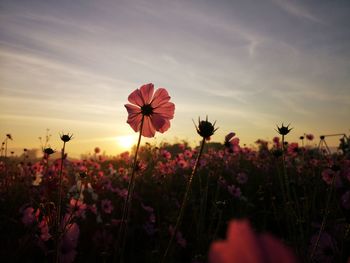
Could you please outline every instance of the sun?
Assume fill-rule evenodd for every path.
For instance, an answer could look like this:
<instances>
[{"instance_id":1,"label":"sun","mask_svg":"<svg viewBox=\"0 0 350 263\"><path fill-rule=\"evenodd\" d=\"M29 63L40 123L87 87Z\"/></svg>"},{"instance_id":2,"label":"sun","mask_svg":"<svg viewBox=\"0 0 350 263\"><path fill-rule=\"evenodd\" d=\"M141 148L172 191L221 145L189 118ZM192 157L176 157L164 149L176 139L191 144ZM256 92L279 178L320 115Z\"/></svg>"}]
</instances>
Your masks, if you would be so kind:
<instances>
[{"instance_id":1,"label":"sun","mask_svg":"<svg viewBox=\"0 0 350 263\"><path fill-rule=\"evenodd\" d=\"M125 136L120 136L116 137L116 139L120 147L124 150L130 150L131 148L135 143L136 137L131 135L127 135Z\"/></svg>"}]
</instances>

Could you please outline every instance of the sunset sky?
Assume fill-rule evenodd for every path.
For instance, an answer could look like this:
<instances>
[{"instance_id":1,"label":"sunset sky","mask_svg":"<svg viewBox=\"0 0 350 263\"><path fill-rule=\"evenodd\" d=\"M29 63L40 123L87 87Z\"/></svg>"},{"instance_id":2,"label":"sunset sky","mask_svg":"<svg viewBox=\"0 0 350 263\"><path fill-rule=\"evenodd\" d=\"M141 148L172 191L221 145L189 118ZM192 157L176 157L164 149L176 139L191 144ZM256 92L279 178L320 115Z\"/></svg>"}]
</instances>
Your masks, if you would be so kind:
<instances>
[{"instance_id":1,"label":"sunset sky","mask_svg":"<svg viewBox=\"0 0 350 263\"><path fill-rule=\"evenodd\" d=\"M191 120L208 115L210 120L216 120L219 128L212 141L223 141L225 134L235 131L242 143L253 144L258 138L271 140L276 134L275 127L283 122L294 128L288 140L297 140L303 133L312 133L316 136L334 133L349 133L350 99L350 1L297 1L277 0L255 1L239 0L197 1L125 0L40 0L0 0L0 131L3 138L9 132L15 140L10 143L11 147L40 148L38 136L45 136L47 127L52 135L50 145L57 150L62 146L58 134L62 132L74 133L74 139L66 148L73 155L92 151L96 145L111 155L124 150L122 144L127 142L129 136L137 136L126 122L127 114L124 105L130 92L146 83L154 83L155 87L166 87L176 106L175 115L169 131L147 141L154 142L187 140L195 144L199 139ZM334 138L328 143L336 145L339 138Z\"/></svg>"}]
</instances>

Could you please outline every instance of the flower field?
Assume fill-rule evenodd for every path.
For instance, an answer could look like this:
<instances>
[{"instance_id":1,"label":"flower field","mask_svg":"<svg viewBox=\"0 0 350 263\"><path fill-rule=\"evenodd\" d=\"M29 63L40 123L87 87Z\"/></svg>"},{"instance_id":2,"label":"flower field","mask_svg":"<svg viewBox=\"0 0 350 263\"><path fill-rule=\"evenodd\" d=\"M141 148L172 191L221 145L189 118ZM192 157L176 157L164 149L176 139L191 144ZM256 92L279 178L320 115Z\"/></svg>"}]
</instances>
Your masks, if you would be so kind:
<instances>
[{"instance_id":1,"label":"flower field","mask_svg":"<svg viewBox=\"0 0 350 263\"><path fill-rule=\"evenodd\" d=\"M225 239L228 222L233 219L248 219L256 232L268 232L277 237L290 247L301 261L309 262L312 251L314 262L345 262L349 252L350 166L349 153L328 155L317 149L300 147L295 144L289 144L286 150L284 169L279 142L276 138L274 142L258 141L259 150L254 150L235 144L234 150L223 145L205 146L197 172L194 176L189 200L167 262L206 262L210 244L219 239ZM61 227L63 231L60 252L62 262L111 262L115 253L115 244L121 222L122 212L132 168L133 155L127 152L108 160L97 153L93 158L82 160L58 159L53 161L47 153L41 160L1 158L1 256L11 262L53 262L54 252L55 219L60 169L63 165ZM159 262L163 254L173 230L188 180L199 149L192 149L185 144L155 146L147 145L141 146L135 174L135 186L124 253L125 262ZM288 201L281 190L284 173L288 174L290 193Z\"/></svg>"},{"instance_id":2,"label":"flower field","mask_svg":"<svg viewBox=\"0 0 350 263\"><path fill-rule=\"evenodd\" d=\"M301 142L286 142L292 127L282 125L275 131L280 135L271 141L257 140L254 149L240 144L239 136L232 132L222 139L222 143L210 143L210 137L215 135L215 124L206 119L197 121L195 127L201 141L198 147L191 147L186 143L153 145L140 143L142 136L153 137L156 132L166 132L170 127L170 121L174 115L175 105L169 101L170 97L165 89L159 89L154 92L153 84L147 84L131 93L126 107L129 114L128 122L134 131L139 133L138 145L131 151L112 157L103 156L97 146L93 156L78 160L69 158L69 141L75 138L70 134L62 134L60 138L63 145L60 158L53 158L54 151L48 147L43 147L42 158L29 159L25 150L21 157L7 156L7 142L12 139L10 133L6 136L1 153L0 166L0 252L1 262L187 262L195 263L270 262L347 262L350 249L350 159L349 138L344 134L337 153L330 153L328 146L311 147L306 141L314 141L314 136L310 134L300 137Z\"/></svg>"}]
</instances>

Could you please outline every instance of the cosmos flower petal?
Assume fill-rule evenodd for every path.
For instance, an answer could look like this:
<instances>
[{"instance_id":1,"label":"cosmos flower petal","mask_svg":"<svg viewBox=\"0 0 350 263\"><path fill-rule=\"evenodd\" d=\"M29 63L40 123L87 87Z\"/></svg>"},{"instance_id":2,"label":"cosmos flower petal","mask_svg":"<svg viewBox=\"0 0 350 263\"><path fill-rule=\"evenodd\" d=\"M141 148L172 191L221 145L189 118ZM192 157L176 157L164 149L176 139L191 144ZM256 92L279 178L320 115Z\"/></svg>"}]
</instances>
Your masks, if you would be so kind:
<instances>
[{"instance_id":1,"label":"cosmos flower petal","mask_svg":"<svg viewBox=\"0 0 350 263\"><path fill-rule=\"evenodd\" d=\"M165 123L164 124L158 131L162 133L163 133L169 129L170 127L170 121L167 119L165 119Z\"/></svg>"},{"instance_id":2,"label":"cosmos flower petal","mask_svg":"<svg viewBox=\"0 0 350 263\"><path fill-rule=\"evenodd\" d=\"M258 260L262 257L258 242L252 229L248 221L246 220L241 221L237 220L232 222L229 226L228 233L228 242L231 243L231 246L234 246L237 251L240 251L238 256L246 258L248 262L261 262Z\"/></svg>"},{"instance_id":3,"label":"cosmos flower petal","mask_svg":"<svg viewBox=\"0 0 350 263\"><path fill-rule=\"evenodd\" d=\"M287 247L277 239L268 234L261 235L255 234L247 220L235 220L230 223L228 230L226 241L212 242L209 253L209 263L242 263L246 262L257 263L263 262L270 263L284 262L291 263L296 263L295 257Z\"/></svg>"},{"instance_id":4,"label":"cosmos flower petal","mask_svg":"<svg viewBox=\"0 0 350 263\"><path fill-rule=\"evenodd\" d=\"M154 85L151 83L143 85L140 89L141 95L143 99L143 104L150 104L151 102L152 97L154 92Z\"/></svg>"},{"instance_id":5,"label":"cosmos flower petal","mask_svg":"<svg viewBox=\"0 0 350 263\"><path fill-rule=\"evenodd\" d=\"M174 115L175 107L174 103L170 102L167 102L158 107L155 107L154 112L154 113L159 114L160 114L164 117L171 119L172 119Z\"/></svg>"},{"instance_id":6,"label":"cosmos flower petal","mask_svg":"<svg viewBox=\"0 0 350 263\"><path fill-rule=\"evenodd\" d=\"M131 114L137 114L141 113L141 111L140 107L138 107L134 105L128 104L123 105L126 107L128 113Z\"/></svg>"},{"instance_id":7,"label":"cosmos flower petal","mask_svg":"<svg viewBox=\"0 0 350 263\"><path fill-rule=\"evenodd\" d=\"M152 114L151 119L153 125L156 130L157 131L158 131L163 127L165 123L165 119L162 115L156 114Z\"/></svg>"},{"instance_id":8,"label":"cosmos flower petal","mask_svg":"<svg viewBox=\"0 0 350 263\"><path fill-rule=\"evenodd\" d=\"M212 263L226 263L233 262L232 259L237 257L235 255L236 251L233 249L229 249L229 248L226 242L217 241L217 242L212 243L210 250L209 258L209 262Z\"/></svg>"},{"instance_id":9,"label":"cosmos flower petal","mask_svg":"<svg viewBox=\"0 0 350 263\"><path fill-rule=\"evenodd\" d=\"M144 104L141 92L139 89L137 89L133 91L128 97L128 101L133 104L137 105L141 107L143 104L144 106Z\"/></svg>"},{"instance_id":10,"label":"cosmos flower petal","mask_svg":"<svg viewBox=\"0 0 350 263\"><path fill-rule=\"evenodd\" d=\"M228 142L236 135L234 132L231 132L225 136L225 141Z\"/></svg>"},{"instance_id":11,"label":"cosmos flower petal","mask_svg":"<svg viewBox=\"0 0 350 263\"><path fill-rule=\"evenodd\" d=\"M140 129L141 124L142 116L141 114L129 114L128 117L127 123L130 125L135 132L138 132Z\"/></svg>"},{"instance_id":12,"label":"cosmos flower petal","mask_svg":"<svg viewBox=\"0 0 350 263\"><path fill-rule=\"evenodd\" d=\"M154 137L156 131L163 133L170 128L170 119L174 118L175 105L171 102L169 102L170 98L167 91L163 88L159 88L154 93L154 85L151 83L143 85L140 89L135 90L129 95L128 99L131 104L125 104L128 114L128 119L127 121L135 132L140 131L141 125L142 117L144 117L144 121L142 129L141 134L146 137Z\"/></svg>"},{"instance_id":13,"label":"cosmos flower petal","mask_svg":"<svg viewBox=\"0 0 350 263\"><path fill-rule=\"evenodd\" d=\"M151 117L146 116L145 115L144 120L142 131L142 135L149 138L154 137L156 131L150 118Z\"/></svg>"},{"instance_id":14,"label":"cosmos flower petal","mask_svg":"<svg viewBox=\"0 0 350 263\"><path fill-rule=\"evenodd\" d=\"M289 263L295 263L297 262L294 255L293 254L284 244L272 236L268 234L263 234L265 235L260 236L260 244L262 248L262 250L266 251L268 253L264 253L266 260L265 262L276 263L280 262Z\"/></svg>"},{"instance_id":15,"label":"cosmos flower petal","mask_svg":"<svg viewBox=\"0 0 350 263\"><path fill-rule=\"evenodd\" d=\"M154 94L152 101L152 105L154 108L160 105L169 101L170 99L170 97L166 89L162 88L158 88Z\"/></svg>"}]
</instances>

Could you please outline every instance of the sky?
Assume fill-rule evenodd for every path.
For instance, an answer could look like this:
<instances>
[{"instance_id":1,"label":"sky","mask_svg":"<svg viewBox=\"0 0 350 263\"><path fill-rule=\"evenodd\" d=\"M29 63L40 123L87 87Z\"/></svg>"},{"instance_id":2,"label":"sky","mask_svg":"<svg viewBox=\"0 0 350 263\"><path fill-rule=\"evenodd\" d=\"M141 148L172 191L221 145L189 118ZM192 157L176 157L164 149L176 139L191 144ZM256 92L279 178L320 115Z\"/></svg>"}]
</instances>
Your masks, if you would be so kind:
<instances>
[{"instance_id":1,"label":"sky","mask_svg":"<svg viewBox=\"0 0 350 263\"><path fill-rule=\"evenodd\" d=\"M225 135L233 130L241 140L241 144L253 145L257 139L271 140L276 134L276 125L291 123L292 131L287 139L296 141L305 133L311 133L317 137L323 134L344 133L349 134L350 94L350 1L343 1L231 0L206 1L202 0L173 1L169 0L59 0L0 0L0 137L10 133L14 140L9 143L9 147L40 148L39 136L44 137L47 129L52 136L48 144L58 151L62 145L58 133L74 133L74 138L66 148L73 155L91 152L97 145L108 154L115 154L126 149L129 140L137 140L137 135L126 122L127 114L124 104L132 91L147 83L154 83L155 88L166 88L176 106L174 118L171 122L171 127L165 134L157 133L155 138L141 141L154 143L187 141L196 145L200 139L195 130L192 120L208 117L210 121L217 121L218 130L211 141L223 142ZM328 143L337 145L338 138L327 138Z\"/></svg>"}]
</instances>

